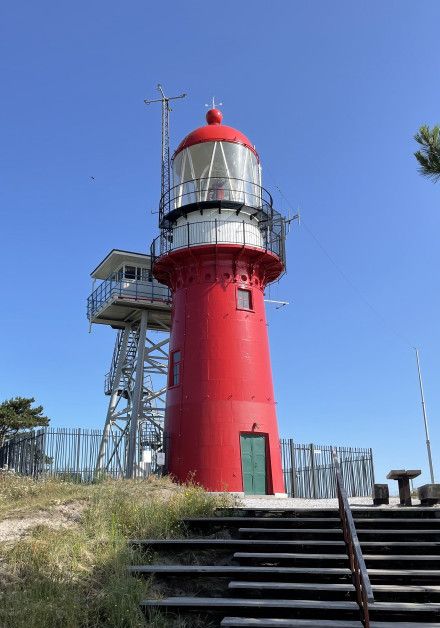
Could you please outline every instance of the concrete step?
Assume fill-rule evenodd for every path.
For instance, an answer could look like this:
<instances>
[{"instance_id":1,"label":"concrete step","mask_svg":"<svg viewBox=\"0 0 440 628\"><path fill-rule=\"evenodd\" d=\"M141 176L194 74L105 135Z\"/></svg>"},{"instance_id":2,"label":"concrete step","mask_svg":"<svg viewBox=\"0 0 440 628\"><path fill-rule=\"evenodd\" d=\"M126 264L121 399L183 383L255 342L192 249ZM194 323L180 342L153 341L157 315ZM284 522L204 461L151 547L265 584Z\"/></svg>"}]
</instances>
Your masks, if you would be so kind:
<instances>
[{"instance_id":1,"label":"concrete step","mask_svg":"<svg viewBox=\"0 0 440 628\"><path fill-rule=\"evenodd\" d=\"M359 608L356 602L350 601L335 601L276 599L257 599L198 597L171 597L162 599L146 599L141 602L141 606L144 611L151 609L161 609L176 613L194 613L242 616L247 617L257 614L257 616L313 619L348 619L357 620L359 615ZM370 606L370 615L371 619L431 620L440 619L440 604L428 603L408 603L376 602Z\"/></svg>"},{"instance_id":2,"label":"concrete step","mask_svg":"<svg viewBox=\"0 0 440 628\"><path fill-rule=\"evenodd\" d=\"M232 595L240 597L291 598L305 599L336 600L350 599L355 600L355 587L350 583L321 583L262 581L233 581L229 583L228 588ZM374 584L372 587L375 601L412 602L440 602L440 586L390 585Z\"/></svg>"},{"instance_id":3,"label":"concrete step","mask_svg":"<svg viewBox=\"0 0 440 628\"><path fill-rule=\"evenodd\" d=\"M330 554L293 553L284 552L236 552L233 557L243 565L281 565L305 566L309 563L319 564L319 560L326 566L332 567L341 566L345 566L347 559L346 555L328 553ZM406 569L422 568L433 569L440 569L440 555L435 555L389 554L364 554L364 558L368 570L373 567L381 567L391 569L402 567Z\"/></svg>"}]
</instances>

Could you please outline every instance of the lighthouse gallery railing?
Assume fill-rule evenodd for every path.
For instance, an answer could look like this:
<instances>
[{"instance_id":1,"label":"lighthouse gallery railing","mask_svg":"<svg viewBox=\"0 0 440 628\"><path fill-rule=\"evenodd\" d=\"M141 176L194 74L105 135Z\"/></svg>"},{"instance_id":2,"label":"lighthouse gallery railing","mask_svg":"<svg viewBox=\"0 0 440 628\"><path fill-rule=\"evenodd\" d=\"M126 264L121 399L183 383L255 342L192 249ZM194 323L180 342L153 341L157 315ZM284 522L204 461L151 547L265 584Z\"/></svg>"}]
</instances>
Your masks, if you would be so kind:
<instances>
[{"instance_id":1,"label":"lighthouse gallery railing","mask_svg":"<svg viewBox=\"0 0 440 628\"><path fill-rule=\"evenodd\" d=\"M273 200L271 194L256 182L230 177L211 176L184 181L172 187L164 193L159 204L159 213L161 225L164 218L168 222L171 216L182 215L197 208L202 209L210 205L234 208L244 207L256 210L267 217L273 218L276 212L273 207ZM171 226L167 224L162 226Z\"/></svg>"},{"instance_id":2,"label":"lighthouse gallery railing","mask_svg":"<svg viewBox=\"0 0 440 628\"><path fill-rule=\"evenodd\" d=\"M255 247L274 254L285 263L285 232L283 220L265 221L261 223L256 220L252 221L236 221L216 219L207 221L191 222L171 228L152 241L151 254L153 260L174 250L194 246L231 244Z\"/></svg>"}]
</instances>

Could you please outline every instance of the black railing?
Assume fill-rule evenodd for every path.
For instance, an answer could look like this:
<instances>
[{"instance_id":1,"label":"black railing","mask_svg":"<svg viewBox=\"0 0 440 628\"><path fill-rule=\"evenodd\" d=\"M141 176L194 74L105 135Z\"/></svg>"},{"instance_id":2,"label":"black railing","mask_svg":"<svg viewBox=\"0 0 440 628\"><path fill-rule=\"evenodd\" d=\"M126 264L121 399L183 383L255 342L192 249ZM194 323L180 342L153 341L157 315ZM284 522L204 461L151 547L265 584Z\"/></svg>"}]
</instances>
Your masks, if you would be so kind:
<instances>
[{"instance_id":1,"label":"black railing","mask_svg":"<svg viewBox=\"0 0 440 628\"><path fill-rule=\"evenodd\" d=\"M285 232L283 219L259 222L258 220L244 221L216 219L196 222L188 222L180 226L176 226L169 230L165 231L152 242L151 255L153 260L174 250L195 246L210 245L230 244L254 247L275 254L285 264Z\"/></svg>"},{"instance_id":2,"label":"black railing","mask_svg":"<svg viewBox=\"0 0 440 628\"><path fill-rule=\"evenodd\" d=\"M349 564L356 593L356 597L360 610L362 624L367 628L370 628L369 611L369 605L374 603L374 597L370 581L357 534L344 483L342 477L341 470L336 449L332 448L332 455L336 482L339 511L343 532L344 540L346 547L349 560Z\"/></svg>"},{"instance_id":3,"label":"black railing","mask_svg":"<svg viewBox=\"0 0 440 628\"><path fill-rule=\"evenodd\" d=\"M237 178L215 177L209 177L189 180L174 186L165 192L160 201L159 210L161 226L169 226L161 224L165 218L167 222L174 220L176 216L182 215L188 212L188 206L195 206L202 207L209 204L234 207L245 207L254 209L263 215L271 218L274 212L272 196L267 190L256 183Z\"/></svg>"},{"instance_id":4,"label":"black railing","mask_svg":"<svg viewBox=\"0 0 440 628\"><path fill-rule=\"evenodd\" d=\"M92 293L87 300L87 316L90 321L102 308L105 304L117 298L128 300L141 301L171 303L171 293L167 287L153 282L123 279L118 281L110 279L101 283Z\"/></svg>"}]
</instances>

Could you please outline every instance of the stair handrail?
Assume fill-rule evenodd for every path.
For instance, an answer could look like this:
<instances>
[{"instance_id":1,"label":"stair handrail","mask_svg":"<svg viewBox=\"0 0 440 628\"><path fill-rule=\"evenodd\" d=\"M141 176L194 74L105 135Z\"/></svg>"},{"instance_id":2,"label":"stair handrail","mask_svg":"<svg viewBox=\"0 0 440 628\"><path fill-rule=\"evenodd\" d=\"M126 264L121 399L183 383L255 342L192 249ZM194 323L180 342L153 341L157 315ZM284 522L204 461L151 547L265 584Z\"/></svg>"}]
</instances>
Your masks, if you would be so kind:
<instances>
[{"instance_id":1,"label":"stair handrail","mask_svg":"<svg viewBox=\"0 0 440 628\"><path fill-rule=\"evenodd\" d=\"M366 628L370 628L369 609L369 605L374 604L374 596L358 537L352 513L343 480L339 461L336 449L332 447L331 450L335 473L337 494L339 507L339 513L343 531L343 535L349 559L349 563L354 585L356 590L356 598L360 609L362 625Z\"/></svg>"}]
</instances>

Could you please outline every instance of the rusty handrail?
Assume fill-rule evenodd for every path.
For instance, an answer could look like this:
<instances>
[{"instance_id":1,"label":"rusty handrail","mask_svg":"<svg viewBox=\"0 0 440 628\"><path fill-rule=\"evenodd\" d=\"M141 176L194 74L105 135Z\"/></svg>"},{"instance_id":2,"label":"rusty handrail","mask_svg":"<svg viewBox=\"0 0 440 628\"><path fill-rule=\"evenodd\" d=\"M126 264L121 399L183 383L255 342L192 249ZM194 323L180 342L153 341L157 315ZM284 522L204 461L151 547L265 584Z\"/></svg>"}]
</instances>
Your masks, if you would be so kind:
<instances>
[{"instance_id":1,"label":"rusty handrail","mask_svg":"<svg viewBox=\"0 0 440 628\"><path fill-rule=\"evenodd\" d=\"M349 563L354 585L356 590L356 598L360 609L362 625L366 628L370 628L369 609L369 605L374 604L374 597L370 581L360 545L342 477L341 471L336 449L332 448L332 457L335 471L337 492L339 507L339 513L342 525L344 539L349 559Z\"/></svg>"}]
</instances>

